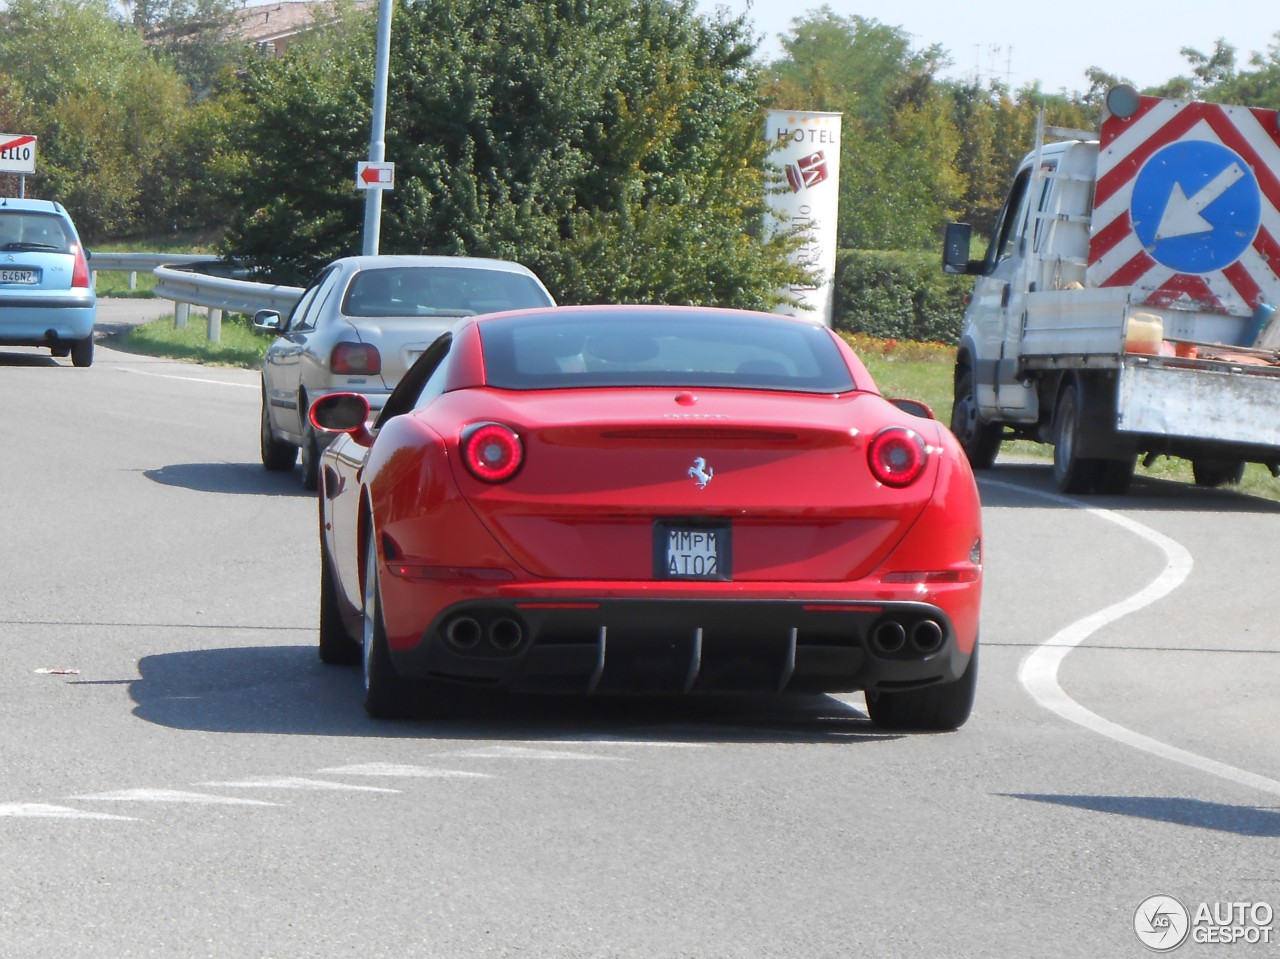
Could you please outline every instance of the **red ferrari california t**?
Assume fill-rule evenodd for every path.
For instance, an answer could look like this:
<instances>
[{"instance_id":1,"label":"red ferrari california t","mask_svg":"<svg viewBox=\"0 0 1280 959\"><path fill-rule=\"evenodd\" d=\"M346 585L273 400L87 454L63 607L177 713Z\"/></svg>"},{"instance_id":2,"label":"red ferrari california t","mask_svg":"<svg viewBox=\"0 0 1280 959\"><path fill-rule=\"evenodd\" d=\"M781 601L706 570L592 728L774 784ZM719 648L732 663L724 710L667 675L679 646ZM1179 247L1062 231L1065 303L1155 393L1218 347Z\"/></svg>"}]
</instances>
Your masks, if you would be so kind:
<instances>
[{"instance_id":1,"label":"red ferrari california t","mask_svg":"<svg viewBox=\"0 0 1280 959\"><path fill-rule=\"evenodd\" d=\"M970 715L976 682L982 561L979 496L967 460L952 434L919 405L885 400L851 347L819 323L760 313L711 308L598 306L536 309L466 318L441 335L409 370L372 424L364 397L336 392L314 403L312 425L339 435L322 456L320 475L320 656L326 663L363 663L366 709L374 716L443 715L481 688L566 695L865 691L871 720L896 728L954 729Z\"/></svg>"}]
</instances>

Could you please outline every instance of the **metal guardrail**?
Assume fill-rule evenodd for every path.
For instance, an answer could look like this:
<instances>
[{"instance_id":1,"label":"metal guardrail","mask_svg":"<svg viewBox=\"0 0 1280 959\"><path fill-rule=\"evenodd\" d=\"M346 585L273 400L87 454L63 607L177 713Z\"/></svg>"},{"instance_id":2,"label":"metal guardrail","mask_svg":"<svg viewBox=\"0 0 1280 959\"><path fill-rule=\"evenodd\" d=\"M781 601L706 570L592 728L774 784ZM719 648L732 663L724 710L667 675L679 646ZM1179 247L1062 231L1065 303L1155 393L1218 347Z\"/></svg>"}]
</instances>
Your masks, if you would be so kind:
<instances>
[{"instance_id":1,"label":"metal guardrail","mask_svg":"<svg viewBox=\"0 0 1280 959\"><path fill-rule=\"evenodd\" d=\"M175 301L175 326L185 328L191 305L208 308L208 334L210 342L219 343L223 312L253 314L261 310L272 310L287 315L302 294L304 288L256 282L206 274L177 268L184 265L221 262L211 255L143 253L93 253L89 261L92 271L118 271L131 273L130 288L134 288L137 272L152 272L156 278L155 296Z\"/></svg>"}]
</instances>

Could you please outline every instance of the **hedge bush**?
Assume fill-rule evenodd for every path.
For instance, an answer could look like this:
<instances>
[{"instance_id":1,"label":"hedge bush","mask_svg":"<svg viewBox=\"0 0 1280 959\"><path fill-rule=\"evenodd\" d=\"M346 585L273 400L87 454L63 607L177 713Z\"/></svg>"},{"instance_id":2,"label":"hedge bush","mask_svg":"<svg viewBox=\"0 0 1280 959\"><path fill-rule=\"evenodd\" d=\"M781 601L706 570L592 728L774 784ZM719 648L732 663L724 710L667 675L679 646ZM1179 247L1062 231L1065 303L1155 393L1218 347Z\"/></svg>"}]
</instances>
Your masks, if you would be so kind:
<instances>
[{"instance_id":1,"label":"hedge bush","mask_svg":"<svg viewBox=\"0 0 1280 959\"><path fill-rule=\"evenodd\" d=\"M837 256L833 300L833 326L838 330L882 338L951 344L958 343L964 312L963 297L972 289L973 277L943 274L940 254L885 251L843 250Z\"/></svg>"}]
</instances>

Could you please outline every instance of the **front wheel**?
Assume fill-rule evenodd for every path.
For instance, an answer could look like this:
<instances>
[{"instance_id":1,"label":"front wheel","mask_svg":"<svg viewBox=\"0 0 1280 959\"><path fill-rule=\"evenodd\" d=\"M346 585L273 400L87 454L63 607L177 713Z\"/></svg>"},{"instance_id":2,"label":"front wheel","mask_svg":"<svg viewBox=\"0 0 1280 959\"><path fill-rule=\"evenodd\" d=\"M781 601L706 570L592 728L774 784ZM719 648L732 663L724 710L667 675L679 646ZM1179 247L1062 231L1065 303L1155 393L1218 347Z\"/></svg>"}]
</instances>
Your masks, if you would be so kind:
<instances>
[{"instance_id":1,"label":"front wheel","mask_svg":"<svg viewBox=\"0 0 1280 959\"><path fill-rule=\"evenodd\" d=\"M963 725L970 716L975 696L978 667L978 644L976 640L969 662L961 677L956 681L903 692L868 692L866 698L869 717L878 727L922 731L951 731Z\"/></svg>"},{"instance_id":2,"label":"front wheel","mask_svg":"<svg viewBox=\"0 0 1280 959\"><path fill-rule=\"evenodd\" d=\"M958 374L955 384L951 427L974 470L988 469L994 464L1000 448L1003 428L999 425L982 422L979 417L973 373L966 368Z\"/></svg>"},{"instance_id":3,"label":"front wheel","mask_svg":"<svg viewBox=\"0 0 1280 959\"><path fill-rule=\"evenodd\" d=\"M329 553L324 541L322 528L321 534L320 553L321 573L319 611L319 656L322 662L333 665L353 665L361 661L361 649L348 634L341 616L337 588L331 568Z\"/></svg>"}]
</instances>

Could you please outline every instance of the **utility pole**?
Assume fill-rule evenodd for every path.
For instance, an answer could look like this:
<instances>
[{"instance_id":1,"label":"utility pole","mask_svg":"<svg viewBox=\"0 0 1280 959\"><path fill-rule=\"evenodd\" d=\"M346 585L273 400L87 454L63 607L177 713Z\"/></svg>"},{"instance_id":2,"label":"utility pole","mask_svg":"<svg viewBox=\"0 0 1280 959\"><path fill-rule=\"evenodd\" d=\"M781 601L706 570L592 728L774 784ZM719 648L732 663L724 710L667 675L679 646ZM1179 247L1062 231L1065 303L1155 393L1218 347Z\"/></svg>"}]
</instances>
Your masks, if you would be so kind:
<instances>
[{"instance_id":1,"label":"utility pole","mask_svg":"<svg viewBox=\"0 0 1280 959\"><path fill-rule=\"evenodd\" d=\"M377 33L375 77L373 96L371 134L369 154L370 163L382 164L385 160L385 130L389 64L389 50L393 0L380 0ZM366 204L362 254L375 256L379 250L382 197L383 189L369 189L366 194Z\"/></svg>"}]
</instances>

